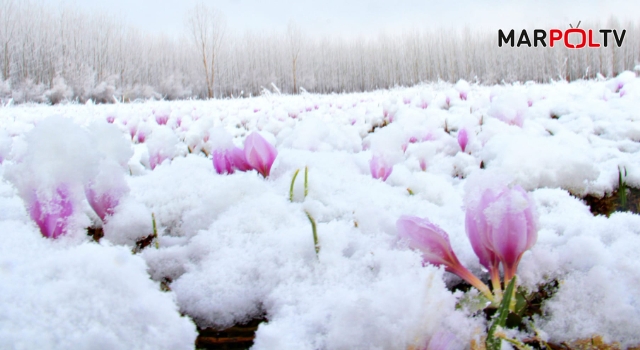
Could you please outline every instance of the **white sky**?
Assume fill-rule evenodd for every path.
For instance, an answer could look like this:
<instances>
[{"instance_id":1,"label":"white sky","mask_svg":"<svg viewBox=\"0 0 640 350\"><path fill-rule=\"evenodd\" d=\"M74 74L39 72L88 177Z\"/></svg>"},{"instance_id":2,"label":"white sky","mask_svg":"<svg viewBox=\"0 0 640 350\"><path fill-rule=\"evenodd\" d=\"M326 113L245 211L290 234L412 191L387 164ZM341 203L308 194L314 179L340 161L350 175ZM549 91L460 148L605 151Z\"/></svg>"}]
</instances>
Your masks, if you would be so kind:
<instances>
[{"instance_id":1,"label":"white sky","mask_svg":"<svg viewBox=\"0 0 640 350\"><path fill-rule=\"evenodd\" d=\"M302 27L306 34L338 34L343 36L376 35L381 32L395 32L415 28L461 28L467 26L474 30L483 28L495 31L499 29L517 29L534 26L544 28L555 26L566 28L570 22L574 24L581 20L607 20L612 14L622 20L640 20L640 0L590 0L578 1L556 0L490 0L484 1L462 0L454 1L432 0L202 0L224 12L229 27L232 31L242 33L248 30L257 31L284 31L289 21L294 20ZM121 16L130 23L146 31L180 35L184 30L184 14L199 0L40 0L52 4L67 3L76 5L89 11L102 10Z\"/></svg>"}]
</instances>

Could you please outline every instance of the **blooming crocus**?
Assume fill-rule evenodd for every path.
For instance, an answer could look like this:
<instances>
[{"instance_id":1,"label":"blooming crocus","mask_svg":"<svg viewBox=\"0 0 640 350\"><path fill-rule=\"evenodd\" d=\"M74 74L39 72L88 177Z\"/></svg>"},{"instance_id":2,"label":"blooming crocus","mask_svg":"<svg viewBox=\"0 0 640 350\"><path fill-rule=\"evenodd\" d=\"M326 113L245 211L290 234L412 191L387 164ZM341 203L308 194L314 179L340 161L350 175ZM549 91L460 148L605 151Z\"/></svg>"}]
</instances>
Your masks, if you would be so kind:
<instances>
[{"instance_id":1,"label":"blooming crocus","mask_svg":"<svg viewBox=\"0 0 640 350\"><path fill-rule=\"evenodd\" d=\"M144 143L146 139L146 133L144 131L140 130L139 130L137 134L137 142L140 143Z\"/></svg>"},{"instance_id":2,"label":"blooming crocus","mask_svg":"<svg viewBox=\"0 0 640 350\"><path fill-rule=\"evenodd\" d=\"M466 232L475 253L478 257L481 265L489 271L494 291L497 297L501 299L501 291L499 266L500 260L493 250L489 240L489 235L490 227L484 212L496 198L492 190L486 190L482 195L481 200L466 208L465 221Z\"/></svg>"},{"instance_id":3,"label":"blooming crocus","mask_svg":"<svg viewBox=\"0 0 640 350\"><path fill-rule=\"evenodd\" d=\"M155 152L149 155L149 163L151 170L155 169L155 167L159 165L167 159L169 159L161 152Z\"/></svg>"},{"instance_id":4,"label":"blooming crocus","mask_svg":"<svg viewBox=\"0 0 640 350\"><path fill-rule=\"evenodd\" d=\"M265 178L269 176L272 165L277 155L277 149L266 140L257 132L252 132L246 139L244 145L244 150L246 161L251 167L259 172Z\"/></svg>"},{"instance_id":5,"label":"blooming crocus","mask_svg":"<svg viewBox=\"0 0 640 350\"><path fill-rule=\"evenodd\" d=\"M411 216L402 216L397 221L396 226L400 237L407 240L411 248L421 250L424 262L439 266L444 265L446 271L454 273L475 287L486 296L489 300L493 300L493 296L487 286L460 263L451 246L448 235L444 230L432 223L427 219Z\"/></svg>"},{"instance_id":6,"label":"blooming crocus","mask_svg":"<svg viewBox=\"0 0 640 350\"><path fill-rule=\"evenodd\" d=\"M29 213L31 217L37 224L43 236L54 239L66 233L69 218L73 213L73 205L68 192L65 187L58 187L50 200L44 200L39 195L35 194L32 202L29 208Z\"/></svg>"},{"instance_id":7,"label":"blooming crocus","mask_svg":"<svg viewBox=\"0 0 640 350\"><path fill-rule=\"evenodd\" d=\"M87 200L92 208L104 223L107 217L113 215L115 208L124 194L128 193L128 188L116 189L99 193L91 186L87 186L85 189L85 193Z\"/></svg>"},{"instance_id":8,"label":"blooming crocus","mask_svg":"<svg viewBox=\"0 0 640 350\"><path fill-rule=\"evenodd\" d=\"M427 169L427 160L423 158L422 157L419 161L419 164L422 171L426 171Z\"/></svg>"},{"instance_id":9,"label":"blooming crocus","mask_svg":"<svg viewBox=\"0 0 640 350\"><path fill-rule=\"evenodd\" d=\"M106 117L106 119L108 123L113 124L115 120L115 116L110 115Z\"/></svg>"},{"instance_id":10,"label":"blooming crocus","mask_svg":"<svg viewBox=\"0 0 640 350\"><path fill-rule=\"evenodd\" d=\"M157 114L159 115L155 115L155 119L158 125L166 125L170 116L163 114Z\"/></svg>"},{"instance_id":11,"label":"blooming crocus","mask_svg":"<svg viewBox=\"0 0 640 350\"><path fill-rule=\"evenodd\" d=\"M129 123L127 126L129 130L129 134L130 134L132 140L133 140L135 135L136 135L137 131L137 124L135 123Z\"/></svg>"},{"instance_id":12,"label":"blooming crocus","mask_svg":"<svg viewBox=\"0 0 640 350\"><path fill-rule=\"evenodd\" d=\"M253 169L247 162L243 150L237 147L234 147L229 149L223 150L219 149L213 151L212 157L213 163L215 169L218 174L233 174L235 170L246 171Z\"/></svg>"},{"instance_id":13,"label":"blooming crocus","mask_svg":"<svg viewBox=\"0 0 640 350\"><path fill-rule=\"evenodd\" d=\"M488 197L486 207L483 211L488 227L486 235L487 245L496 255L503 265L505 282L511 280L515 275L520 260L523 254L534 245L537 239L537 219L534 201L528 193L518 185L510 189L506 189L497 194L494 198Z\"/></svg>"},{"instance_id":14,"label":"blooming crocus","mask_svg":"<svg viewBox=\"0 0 640 350\"><path fill-rule=\"evenodd\" d=\"M457 137L458 143L463 153L464 152L468 143L468 134L467 130L463 128L458 133Z\"/></svg>"},{"instance_id":15,"label":"blooming crocus","mask_svg":"<svg viewBox=\"0 0 640 350\"><path fill-rule=\"evenodd\" d=\"M212 159L214 168L218 174L230 174L234 173L234 169L232 165L231 161L228 156L226 150L214 150L212 153Z\"/></svg>"},{"instance_id":16,"label":"blooming crocus","mask_svg":"<svg viewBox=\"0 0 640 350\"><path fill-rule=\"evenodd\" d=\"M393 166L383 159L383 157L378 155L374 155L370 161L370 167L371 173L373 178L378 179L386 180L392 172Z\"/></svg>"}]
</instances>

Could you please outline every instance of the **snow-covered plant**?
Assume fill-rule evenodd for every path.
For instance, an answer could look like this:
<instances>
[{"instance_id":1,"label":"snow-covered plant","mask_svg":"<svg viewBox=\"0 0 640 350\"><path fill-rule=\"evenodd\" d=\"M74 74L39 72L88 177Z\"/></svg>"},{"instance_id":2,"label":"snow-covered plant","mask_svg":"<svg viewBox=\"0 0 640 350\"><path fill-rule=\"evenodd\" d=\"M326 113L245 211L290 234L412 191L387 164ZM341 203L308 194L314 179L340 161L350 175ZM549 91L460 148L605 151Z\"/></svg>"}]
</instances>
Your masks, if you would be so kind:
<instances>
[{"instance_id":1,"label":"snow-covered plant","mask_svg":"<svg viewBox=\"0 0 640 350\"><path fill-rule=\"evenodd\" d=\"M134 140L134 138L138 130L138 126L139 122L138 118L133 118L129 120L128 120L126 124L126 127L131 138L131 140Z\"/></svg>"},{"instance_id":2,"label":"snow-covered plant","mask_svg":"<svg viewBox=\"0 0 640 350\"><path fill-rule=\"evenodd\" d=\"M244 147L244 151L247 163L254 169L258 171L265 178L269 176L271 168L277 156L277 151L275 147L265 139L257 132L252 132L245 140Z\"/></svg>"},{"instance_id":3,"label":"snow-covered plant","mask_svg":"<svg viewBox=\"0 0 640 350\"><path fill-rule=\"evenodd\" d=\"M170 110L169 110L165 108L159 108L161 109L154 110L154 116L156 121L158 125L166 125L169 119L170 114Z\"/></svg>"},{"instance_id":4,"label":"snow-covered plant","mask_svg":"<svg viewBox=\"0 0 640 350\"><path fill-rule=\"evenodd\" d=\"M138 125L136 137L138 143L144 143L146 139L149 135L151 132L151 128L145 123L141 123Z\"/></svg>"},{"instance_id":5,"label":"snow-covered plant","mask_svg":"<svg viewBox=\"0 0 640 350\"><path fill-rule=\"evenodd\" d=\"M381 179L385 182L393 170L393 164L391 164L386 160L384 156L380 155L375 155L375 153L369 163L371 173L373 178L377 179Z\"/></svg>"},{"instance_id":6,"label":"snow-covered plant","mask_svg":"<svg viewBox=\"0 0 640 350\"><path fill-rule=\"evenodd\" d=\"M107 216L113 215L115 208L119 203L122 197L129 192L129 188L125 180L122 168L114 162L108 162L106 161L101 163L101 168L99 174L85 186L85 195L90 205L104 223L106 220Z\"/></svg>"},{"instance_id":7,"label":"snow-covered plant","mask_svg":"<svg viewBox=\"0 0 640 350\"><path fill-rule=\"evenodd\" d=\"M445 270L454 273L482 292L490 301L494 299L488 287L479 279L465 267L462 265L453 251L449 239L448 234L438 226L432 223L428 219L411 216L402 216L396 221L396 226L400 237L407 240L410 247L421 251L424 263L429 263L438 266L445 265Z\"/></svg>"},{"instance_id":8,"label":"snow-covered plant","mask_svg":"<svg viewBox=\"0 0 640 350\"><path fill-rule=\"evenodd\" d=\"M63 184L60 187L56 188L53 194L50 198L46 198L46 194L38 194L34 192L33 196L30 201L29 212L30 216L38 226L43 236L54 239L66 233L70 218L74 212L74 206L67 189Z\"/></svg>"},{"instance_id":9,"label":"snow-covered plant","mask_svg":"<svg viewBox=\"0 0 640 350\"><path fill-rule=\"evenodd\" d=\"M149 153L149 167L153 169L168 159L171 159L178 155L179 152L180 142L178 138L171 128L164 126L160 126L155 128L149 137L145 140Z\"/></svg>"},{"instance_id":10,"label":"snow-covered plant","mask_svg":"<svg viewBox=\"0 0 640 350\"><path fill-rule=\"evenodd\" d=\"M456 83L455 88L459 93L459 96L461 100L467 100L470 87L468 82L464 80L461 79Z\"/></svg>"},{"instance_id":11,"label":"snow-covered plant","mask_svg":"<svg viewBox=\"0 0 640 350\"><path fill-rule=\"evenodd\" d=\"M44 236L55 238L68 232L70 228L83 225L81 215L76 216L84 198L83 188L98 172L98 155L89 134L85 130L68 119L61 117L50 117L38 123L25 137L25 146L17 151L13 159L13 164L7 168L7 179L15 185L25 203L31 217L38 226Z\"/></svg>"},{"instance_id":12,"label":"snow-covered plant","mask_svg":"<svg viewBox=\"0 0 640 350\"><path fill-rule=\"evenodd\" d=\"M507 93L499 95L492 99L491 104L487 114L500 120L507 124L514 125L522 127L524 122L526 112L529 106L526 97L516 93Z\"/></svg>"}]
</instances>

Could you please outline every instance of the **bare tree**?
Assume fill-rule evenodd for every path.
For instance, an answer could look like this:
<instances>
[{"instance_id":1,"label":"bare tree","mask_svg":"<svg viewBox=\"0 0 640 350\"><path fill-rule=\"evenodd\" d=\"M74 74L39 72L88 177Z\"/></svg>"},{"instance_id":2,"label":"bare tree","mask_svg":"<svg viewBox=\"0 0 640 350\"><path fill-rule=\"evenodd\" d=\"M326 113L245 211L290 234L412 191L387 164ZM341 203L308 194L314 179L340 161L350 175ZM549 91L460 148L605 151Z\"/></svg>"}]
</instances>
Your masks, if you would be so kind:
<instances>
[{"instance_id":1,"label":"bare tree","mask_svg":"<svg viewBox=\"0 0 640 350\"><path fill-rule=\"evenodd\" d=\"M294 21L290 21L288 25L287 32L287 41L289 49L292 66L293 88L293 93L296 94L298 93L297 82L297 65L299 56L303 43L303 36L302 32L300 28Z\"/></svg>"},{"instance_id":2,"label":"bare tree","mask_svg":"<svg viewBox=\"0 0 640 350\"><path fill-rule=\"evenodd\" d=\"M560 79L570 80L596 77L599 73L609 77L640 64L640 27L637 22L584 23L584 28L611 27L619 32L626 30L624 45L619 48L609 36L609 46L584 50L569 50L560 45L553 48L498 48L494 31L413 30L402 33L348 39L337 34L317 38L306 34L293 22L282 32L268 32L225 34L224 20L219 12L200 4L186 16L184 36L179 38L146 32L124 24L123 18L102 12L88 13L70 5L53 6L38 0L0 0L0 80L0 98L12 98L16 101L42 101L52 103L68 100L113 102L114 98L127 101L152 98L173 99L191 97L249 96L259 94L272 83L287 93L298 93L302 85L311 92L321 93L367 91L399 85L407 86L441 79L452 82L462 79L488 84L531 80L539 82Z\"/></svg>"},{"instance_id":3,"label":"bare tree","mask_svg":"<svg viewBox=\"0 0 640 350\"><path fill-rule=\"evenodd\" d=\"M207 98L214 98L215 68L217 55L218 55L225 35L226 27L226 23L222 13L215 9L207 6L200 1L187 15L187 27L191 35L191 38L202 56L202 61L205 74L205 78L207 89Z\"/></svg>"},{"instance_id":4,"label":"bare tree","mask_svg":"<svg viewBox=\"0 0 640 350\"><path fill-rule=\"evenodd\" d=\"M17 6L14 0L0 0L0 39L2 46L3 55L2 60L3 61L2 76L3 80L9 79L10 71L10 52L11 48L10 47L16 26L16 16Z\"/></svg>"}]
</instances>

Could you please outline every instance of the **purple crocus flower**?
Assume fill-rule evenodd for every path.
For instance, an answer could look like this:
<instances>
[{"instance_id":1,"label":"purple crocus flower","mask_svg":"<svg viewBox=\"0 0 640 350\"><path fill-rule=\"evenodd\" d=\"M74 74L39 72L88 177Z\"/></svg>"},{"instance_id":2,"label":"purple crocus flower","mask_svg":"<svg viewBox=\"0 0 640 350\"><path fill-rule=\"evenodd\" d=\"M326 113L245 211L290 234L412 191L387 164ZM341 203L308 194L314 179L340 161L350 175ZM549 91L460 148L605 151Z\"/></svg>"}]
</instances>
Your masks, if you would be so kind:
<instances>
[{"instance_id":1,"label":"purple crocus flower","mask_svg":"<svg viewBox=\"0 0 640 350\"><path fill-rule=\"evenodd\" d=\"M232 164L235 169L242 171L248 171L253 169L251 165L247 161L245 153L241 148L237 147L233 147L229 152L229 156Z\"/></svg>"},{"instance_id":2,"label":"purple crocus flower","mask_svg":"<svg viewBox=\"0 0 640 350\"><path fill-rule=\"evenodd\" d=\"M393 168L393 165L389 165L388 161L385 161L383 157L379 155L374 155L370 161L370 167L371 173L373 178L378 179L386 180L392 172Z\"/></svg>"},{"instance_id":3,"label":"purple crocus flower","mask_svg":"<svg viewBox=\"0 0 640 350\"><path fill-rule=\"evenodd\" d=\"M494 252L489 239L490 227L484 212L496 198L495 194L490 190L486 190L482 195L480 201L466 208L465 221L466 232L475 253L478 257L481 265L485 267L489 272L494 290L499 295L501 288L500 281L499 258Z\"/></svg>"},{"instance_id":4,"label":"purple crocus flower","mask_svg":"<svg viewBox=\"0 0 640 350\"><path fill-rule=\"evenodd\" d=\"M243 171L247 171L253 169L247 162L243 150L235 146L231 148L224 150L225 149L214 150L212 155L213 157L213 164L215 169L218 174L233 174L236 170Z\"/></svg>"},{"instance_id":5,"label":"purple crocus flower","mask_svg":"<svg viewBox=\"0 0 640 350\"><path fill-rule=\"evenodd\" d=\"M170 116L163 114L157 114L159 115L155 115L155 119L158 125L166 125Z\"/></svg>"},{"instance_id":6,"label":"purple crocus flower","mask_svg":"<svg viewBox=\"0 0 640 350\"><path fill-rule=\"evenodd\" d=\"M465 152L466 147L468 143L468 133L466 129L464 128L458 132L457 139L462 152Z\"/></svg>"},{"instance_id":7,"label":"purple crocus flower","mask_svg":"<svg viewBox=\"0 0 640 350\"><path fill-rule=\"evenodd\" d=\"M439 330L429 340L426 346L420 350L448 350L456 346L456 338L454 334L448 331Z\"/></svg>"},{"instance_id":8,"label":"purple crocus flower","mask_svg":"<svg viewBox=\"0 0 640 350\"><path fill-rule=\"evenodd\" d=\"M493 300L493 296L487 286L460 263L451 246L448 235L444 230L432 223L428 219L411 216L402 216L397 221L396 226L400 237L407 240L411 248L421 250L424 262L439 266L444 265L446 271L454 273L475 287L486 296L489 300Z\"/></svg>"},{"instance_id":9,"label":"purple crocus flower","mask_svg":"<svg viewBox=\"0 0 640 350\"><path fill-rule=\"evenodd\" d=\"M246 138L244 146L244 152L247 164L260 173L265 178L269 176L271 168L277 156L277 149L266 140L257 132L253 132Z\"/></svg>"},{"instance_id":10,"label":"purple crocus flower","mask_svg":"<svg viewBox=\"0 0 640 350\"><path fill-rule=\"evenodd\" d=\"M149 164L152 170L166 160L169 157L165 156L162 152L156 152L149 155Z\"/></svg>"},{"instance_id":11,"label":"purple crocus flower","mask_svg":"<svg viewBox=\"0 0 640 350\"><path fill-rule=\"evenodd\" d=\"M234 173L235 169L234 169L230 159L229 158L226 150L214 150L212 153L212 159L214 168L218 174L230 174Z\"/></svg>"},{"instance_id":12,"label":"purple crocus flower","mask_svg":"<svg viewBox=\"0 0 640 350\"><path fill-rule=\"evenodd\" d=\"M136 123L129 123L127 126L129 130L129 134L130 134L132 140L133 140L135 135L136 135L138 126L137 125Z\"/></svg>"},{"instance_id":13,"label":"purple crocus flower","mask_svg":"<svg viewBox=\"0 0 640 350\"><path fill-rule=\"evenodd\" d=\"M528 193L518 185L510 189L505 189L493 197L483 198L486 206L483 212L489 227L486 236L486 243L503 264L505 281L510 281L515 275L519 262L523 254L535 244L537 239L537 218L534 201Z\"/></svg>"},{"instance_id":14,"label":"purple crocus flower","mask_svg":"<svg viewBox=\"0 0 640 350\"><path fill-rule=\"evenodd\" d=\"M427 160L423 158L422 157L419 161L419 164L422 171L426 171L427 167Z\"/></svg>"},{"instance_id":15,"label":"purple crocus flower","mask_svg":"<svg viewBox=\"0 0 640 350\"><path fill-rule=\"evenodd\" d=\"M127 192L127 189L115 189L103 193L99 193L90 186L85 187L85 195L90 205L104 223L107 217L113 215L115 209L123 195Z\"/></svg>"},{"instance_id":16,"label":"purple crocus flower","mask_svg":"<svg viewBox=\"0 0 640 350\"><path fill-rule=\"evenodd\" d=\"M40 229L42 235L48 238L57 238L67 232L68 219L74 213L73 205L66 187L60 186L56 190L51 199L45 200L35 193L32 203L29 207L29 213L31 217L36 223Z\"/></svg>"},{"instance_id":17,"label":"purple crocus flower","mask_svg":"<svg viewBox=\"0 0 640 350\"><path fill-rule=\"evenodd\" d=\"M144 143L146 139L147 135L147 131L142 128L139 128L137 132L137 142L140 143Z\"/></svg>"}]
</instances>

